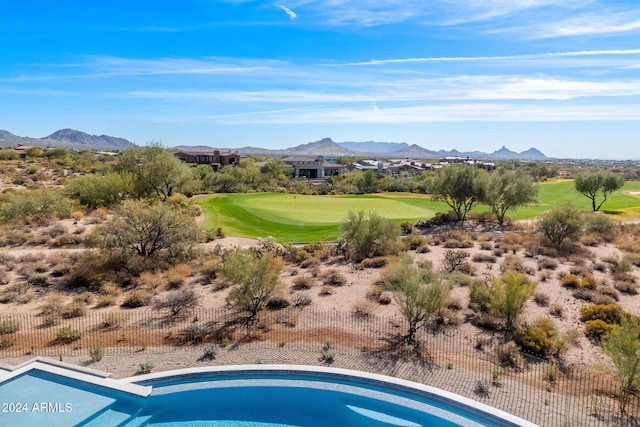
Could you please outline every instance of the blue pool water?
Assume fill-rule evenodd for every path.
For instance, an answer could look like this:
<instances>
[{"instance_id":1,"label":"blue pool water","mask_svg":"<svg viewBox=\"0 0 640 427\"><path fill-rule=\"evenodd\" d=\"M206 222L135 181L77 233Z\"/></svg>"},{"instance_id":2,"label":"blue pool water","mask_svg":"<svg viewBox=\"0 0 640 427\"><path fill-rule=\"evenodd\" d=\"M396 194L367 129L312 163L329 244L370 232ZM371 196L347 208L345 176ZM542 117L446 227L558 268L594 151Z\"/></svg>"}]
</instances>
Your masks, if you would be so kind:
<instances>
[{"instance_id":1,"label":"blue pool water","mask_svg":"<svg viewBox=\"0 0 640 427\"><path fill-rule=\"evenodd\" d=\"M331 426L370 427L469 426L508 426L519 425L449 399L396 384L386 384L379 381L335 375L312 373L306 376L299 372L240 372L231 377L225 374L167 379L140 383L153 386L153 390L139 416L148 418L145 425L160 427L212 426L221 427L282 427L301 426L310 427Z\"/></svg>"},{"instance_id":2,"label":"blue pool water","mask_svg":"<svg viewBox=\"0 0 640 427\"><path fill-rule=\"evenodd\" d=\"M458 395L415 383L373 374L329 368L269 365L195 368L117 380L113 380L82 369L58 366L53 361L39 361L8 373L0 373L0 426L41 427L47 425L97 427L204 427L318 427L322 426L377 427L463 426L468 427L491 426L535 426L530 423Z\"/></svg>"}]
</instances>

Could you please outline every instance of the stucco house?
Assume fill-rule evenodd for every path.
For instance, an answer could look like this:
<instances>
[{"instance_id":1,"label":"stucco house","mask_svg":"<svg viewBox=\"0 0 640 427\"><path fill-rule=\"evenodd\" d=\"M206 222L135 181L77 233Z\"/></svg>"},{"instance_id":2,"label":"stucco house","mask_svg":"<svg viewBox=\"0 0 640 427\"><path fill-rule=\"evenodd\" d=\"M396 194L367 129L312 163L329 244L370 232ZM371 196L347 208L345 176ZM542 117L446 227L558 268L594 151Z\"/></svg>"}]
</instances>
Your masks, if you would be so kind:
<instances>
[{"instance_id":1,"label":"stucco house","mask_svg":"<svg viewBox=\"0 0 640 427\"><path fill-rule=\"evenodd\" d=\"M199 165L201 164L210 165L216 169L226 166L233 166L238 165L240 161L240 153L227 151L228 152L222 152L218 150L214 150L213 152L193 152L181 151L174 153L176 157L186 163Z\"/></svg>"},{"instance_id":2,"label":"stucco house","mask_svg":"<svg viewBox=\"0 0 640 427\"><path fill-rule=\"evenodd\" d=\"M343 175L345 166L332 161L326 160L323 156L309 157L296 156L283 159L283 162L293 167L294 167L294 178L323 179L333 176Z\"/></svg>"}]
</instances>

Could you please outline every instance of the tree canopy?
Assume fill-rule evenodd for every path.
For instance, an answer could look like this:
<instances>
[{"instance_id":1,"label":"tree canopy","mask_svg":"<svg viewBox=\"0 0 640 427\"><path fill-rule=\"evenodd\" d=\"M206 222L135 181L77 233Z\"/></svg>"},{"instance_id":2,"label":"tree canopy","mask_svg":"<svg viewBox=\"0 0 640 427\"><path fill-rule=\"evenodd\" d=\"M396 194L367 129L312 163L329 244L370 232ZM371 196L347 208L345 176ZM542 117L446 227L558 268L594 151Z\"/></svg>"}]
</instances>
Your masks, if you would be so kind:
<instances>
[{"instance_id":1,"label":"tree canopy","mask_svg":"<svg viewBox=\"0 0 640 427\"><path fill-rule=\"evenodd\" d=\"M593 212L598 211L611 193L621 188L624 184L624 178L615 174L602 172L596 172L594 173L577 175L574 182L576 192L578 192L591 200ZM600 201L598 203L599 197L601 197Z\"/></svg>"},{"instance_id":2,"label":"tree canopy","mask_svg":"<svg viewBox=\"0 0 640 427\"><path fill-rule=\"evenodd\" d=\"M482 202L488 205L497 218L498 222L502 225L507 211L536 201L538 190L532 178L527 174L511 170L490 174L487 181L487 185Z\"/></svg>"},{"instance_id":3,"label":"tree canopy","mask_svg":"<svg viewBox=\"0 0 640 427\"><path fill-rule=\"evenodd\" d=\"M478 202L484 199L486 186L487 174L486 170L466 164L454 164L440 169L437 173L432 185L432 192L436 198L445 202L453 211L458 222L464 223L467 214L473 207Z\"/></svg>"}]
</instances>

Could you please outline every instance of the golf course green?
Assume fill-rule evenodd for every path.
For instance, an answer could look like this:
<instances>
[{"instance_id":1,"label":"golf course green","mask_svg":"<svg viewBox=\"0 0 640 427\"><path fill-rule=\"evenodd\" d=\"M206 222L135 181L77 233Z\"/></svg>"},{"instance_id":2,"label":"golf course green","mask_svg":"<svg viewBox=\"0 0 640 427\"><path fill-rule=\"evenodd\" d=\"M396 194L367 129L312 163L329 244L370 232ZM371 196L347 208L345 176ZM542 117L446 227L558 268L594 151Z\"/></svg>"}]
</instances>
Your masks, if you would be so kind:
<instances>
[{"instance_id":1,"label":"golf course green","mask_svg":"<svg viewBox=\"0 0 640 427\"><path fill-rule=\"evenodd\" d=\"M203 227L207 229L221 228L225 235L239 237L264 238L270 236L280 242L332 241L340 236L340 225L351 211L374 211L397 224L406 221L414 222L431 218L436 212L446 212L451 209L443 202L434 200L426 195L406 193L387 193L360 195L318 196L283 193L262 193L234 194L199 195L195 200L203 209L206 217ZM539 184L539 200L537 204L509 211L507 215L516 219L534 218L555 206L570 203L587 212L591 210L590 200L575 192L572 180ZM635 196L634 192L640 192L640 182L629 182L620 190L609 196L601 210L615 218L627 220L640 218L640 198ZM474 208L474 212L488 211L488 206L479 205Z\"/></svg>"}]
</instances>

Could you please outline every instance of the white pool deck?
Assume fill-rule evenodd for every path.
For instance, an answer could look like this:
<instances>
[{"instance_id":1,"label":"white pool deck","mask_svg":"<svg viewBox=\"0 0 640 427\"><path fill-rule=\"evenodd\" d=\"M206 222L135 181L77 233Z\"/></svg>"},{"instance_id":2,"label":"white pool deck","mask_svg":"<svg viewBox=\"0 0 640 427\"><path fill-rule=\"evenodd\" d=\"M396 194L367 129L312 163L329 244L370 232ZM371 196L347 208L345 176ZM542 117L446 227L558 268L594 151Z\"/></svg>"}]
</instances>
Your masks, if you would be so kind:
<instances>
[{"instance_id":1,"label":"white pool deck","mask_svg":"<svg viewBox=\"0 0 640 427\"><path fill-rule=\"evenodd\" d=\"M151 395L178 391L182 388L207 387L215 384L216 378L232 378L242 381L268 374L283 378L301 376L308 378L346 378L361 384L376 384L391 388L411 390L450 406L478 414L484 414L496 420L495 425L531 427L535 424L460 395L414 382L372 373L327 367L291 365L244 365L200 367L161 372L120 379L112 379L108 373L47 358L37 357L16 366L0 365L0 425L43 427L47 425L66 426L141 426L146 424L153 416L141 416L147 398Z\"/></svg>"}]
</instances>

